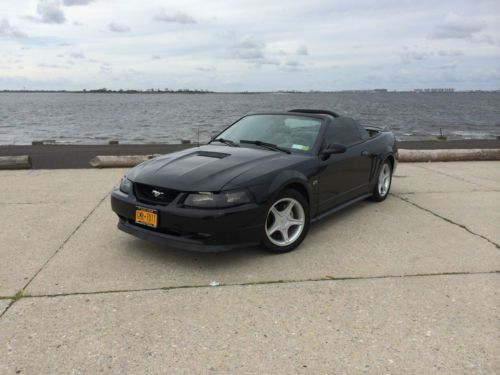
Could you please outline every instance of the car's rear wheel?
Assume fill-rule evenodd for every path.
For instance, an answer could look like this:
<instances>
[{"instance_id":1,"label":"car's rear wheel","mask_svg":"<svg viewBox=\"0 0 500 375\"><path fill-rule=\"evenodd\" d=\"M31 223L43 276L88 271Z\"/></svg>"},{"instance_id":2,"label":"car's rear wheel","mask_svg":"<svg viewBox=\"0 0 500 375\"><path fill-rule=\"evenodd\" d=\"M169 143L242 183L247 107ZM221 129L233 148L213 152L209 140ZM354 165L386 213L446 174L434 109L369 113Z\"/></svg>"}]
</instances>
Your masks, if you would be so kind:
<instances>
[{"instance_id":1,"label":"car's rear wheel","mask_svg":"<svg viewBox=\"0 0 500 375\"><path fill-rule=\"evenodd\" d=\"M284 253L295 249L304 239L309 229L310 221L309 205L303 195L297 191L292 189L287 189L282 192L270 206L268 212L265 224L262 242L266 249L275 253Z\"/></svg>"},{"instance_id":2,"label":"car's rear wheel","mask_svg":"<svg viewBox=\"0 0 500 375\"><path fill-rule=\"evenodd\" d=\"M391 185L392 179L392 166L389 160L385 160L380 169L379 175L371 199L378 202L382 201L386 199L389 193Z\"/></svg>"}]
</instances>

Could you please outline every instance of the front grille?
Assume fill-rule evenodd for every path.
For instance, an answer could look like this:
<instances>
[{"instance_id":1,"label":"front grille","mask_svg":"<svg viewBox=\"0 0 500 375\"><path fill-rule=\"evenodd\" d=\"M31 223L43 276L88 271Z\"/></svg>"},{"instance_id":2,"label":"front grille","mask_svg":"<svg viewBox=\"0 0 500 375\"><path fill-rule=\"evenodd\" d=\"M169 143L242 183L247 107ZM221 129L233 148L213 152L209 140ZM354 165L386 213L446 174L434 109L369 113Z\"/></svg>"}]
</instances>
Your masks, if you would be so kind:
<instances>
[{"instance_id":1,"label":"front grille","mask_svg":"<svg viewBox=\"0 0 500 375\"><path fill-rule=\"evenodd\" d=\"M144 203L166 205L173 201L178 195L179 191L166 188L158 187L144 184L136 183L134 185L134 190L137 200Z\"/></svg>"}]
</instances>

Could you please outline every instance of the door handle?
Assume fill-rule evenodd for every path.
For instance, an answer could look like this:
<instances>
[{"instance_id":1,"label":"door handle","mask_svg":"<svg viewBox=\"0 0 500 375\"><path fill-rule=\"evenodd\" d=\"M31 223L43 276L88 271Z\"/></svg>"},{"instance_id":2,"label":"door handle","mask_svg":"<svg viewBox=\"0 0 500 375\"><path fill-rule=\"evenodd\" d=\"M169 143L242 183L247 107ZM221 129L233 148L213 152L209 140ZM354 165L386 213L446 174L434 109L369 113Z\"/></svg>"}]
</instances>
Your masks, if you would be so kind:
<instances>
[{"instance_id":1,"label":"door handle","mask_svg":"<svg viewBox=\"0 0 500 375\"><path fill-rule=\"evenodd\" d=\"M365 150L361 152L361 156L366 157L368 157L372 155L366 150Z\"/></svg>"}]
</instances>

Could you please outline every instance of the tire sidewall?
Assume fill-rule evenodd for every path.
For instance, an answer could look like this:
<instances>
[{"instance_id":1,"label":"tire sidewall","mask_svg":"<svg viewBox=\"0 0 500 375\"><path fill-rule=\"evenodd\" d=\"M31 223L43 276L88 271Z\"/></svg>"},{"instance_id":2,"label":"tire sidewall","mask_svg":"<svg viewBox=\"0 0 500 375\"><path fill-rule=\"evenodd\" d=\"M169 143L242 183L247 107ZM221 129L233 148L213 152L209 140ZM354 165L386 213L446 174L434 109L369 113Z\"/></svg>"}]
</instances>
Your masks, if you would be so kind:
<instances>
[{"instance_id":1,"label":"tire sidewall","mask_svg":"<svg viewBox=\"0 0 500 375\"><path fill-rule=\"evenodd\" d=\"M297 191L293 189L285 189L276 196L272 201L267 207L267 212L265 218L264 224L262 228L262 237L261 241L263 246L269 251L273 253L285 253L293 250L300 245L306 236L308 232L310 225L310 209L306 199L302 194ZM267 218L269 214L269 211L274 204L278 201L284 198L293 198L301 204L304 211L305 219L304 223L304 227L301 234L296 241L289 245L285 246L279 246L273 243L269 240L267 236L266 229Z\"/></svg>"},{"instance_id":2,"label":"tire sidewall","mask_svg":"<svg viewBox=\"0 0 500 375\"><path fill-rule=\"evenodd\" d=\"M375 201L380 202L385 200L389 194L392 184L392 175L393 171L392 166L389 160L385 159L383 163L382 163L378 172L377 177L374 188L372 199ZM390 172L389 186L385 195L383 196L382 197L379 193L378 186L381 170L382 171L385 165L388 165Z\"/></svg>"}]
</instances>

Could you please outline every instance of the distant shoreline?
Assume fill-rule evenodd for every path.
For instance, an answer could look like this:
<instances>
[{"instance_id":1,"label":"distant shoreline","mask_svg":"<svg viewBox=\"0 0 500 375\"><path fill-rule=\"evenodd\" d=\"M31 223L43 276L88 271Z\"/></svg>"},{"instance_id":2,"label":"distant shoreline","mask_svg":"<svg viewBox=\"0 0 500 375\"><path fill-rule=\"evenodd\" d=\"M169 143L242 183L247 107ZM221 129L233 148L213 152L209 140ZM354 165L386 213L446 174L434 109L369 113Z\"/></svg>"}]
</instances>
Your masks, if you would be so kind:
<instances>
[{"instance_id":1,"label":"distant shoreline","mask_svg":"<svg viewBox=\"0 0 500 375\"><path fill-rule=\"evenodd\" d=\"M94 157L98 155L138 155L165 154L196 146L193 144L119 144L117 145L0 145L0 156L10 156L29 155L31 159L33 169L71 169L90 168L89 161ZM500 149L500 139L470 139L466 140L460 140L440 141L436 140L418 141L399 141L399 148L404 149L489 149L497 148Z\"/></svg>"},{"instance_id":2,"label":"distant shoreline","mask_svg":"<svg viewBox=\"0 0 500 375\"><path fill-rule=\"evenodd\" d=\"M370 89L364 90L342 90L328 91L312 90L308 91L292 90L264 91L217 91L189 89L169 90L154 89L144 90L121 89L119 90L97 89L91 89L89 90L0 90L0 93L41 93L45 94L50 93L85 94L173 94L263 94L308 94L321 93L344 94L354 93L358 94L362 93L371 94L399 94L404 93L419 94L450 94L473 93L488 93L499 94L500 90L458 90L446 91L443 89L425 89L403 90Z\"/></svg>"}]
</instances>

